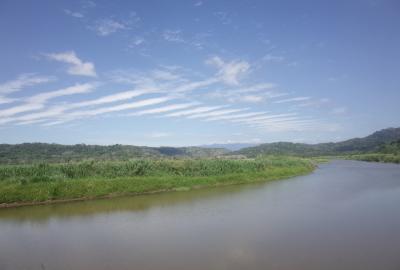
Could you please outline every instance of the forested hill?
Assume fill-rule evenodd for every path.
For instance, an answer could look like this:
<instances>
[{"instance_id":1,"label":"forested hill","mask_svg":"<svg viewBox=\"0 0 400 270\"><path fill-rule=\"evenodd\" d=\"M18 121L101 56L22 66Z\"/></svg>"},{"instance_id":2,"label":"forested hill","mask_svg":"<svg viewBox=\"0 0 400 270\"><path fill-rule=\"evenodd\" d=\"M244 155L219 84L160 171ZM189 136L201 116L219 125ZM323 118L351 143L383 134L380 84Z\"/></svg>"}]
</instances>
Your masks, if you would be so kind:
<instances>
[{"instance_id":1,"label":"forested hill","mask_svg":"<svg viewBox=\"0 0 400 270\"><path fill-rule=\"evenodd\" d=\"M269 155L273 154L284 155L307 156L339 155L350 154L355 154L375 152L396 153L400 153L400 128L390 128L378 131L364 138L356 138L340 142L334 143L306 144L300 143L280 142L263 144L253 147L244 148L232 153L253 157L260 155Z\"/></svg>"},{"instance_id":2,"label":"forested hill","mask_svg":"<svg viewBox=\"0 0 400 270\"><path fill-rule=\"evenodd\" d=\"M306 144L298 143L282 142L261 144L257 146L244 148L238 151L232 152L226 149L222 148L186 147L154 147L123 145L112 145L108 146L79 144L75 145L68 145L37 143L12 144L0 144L0 164L16 164L48 162L65 162L87 160L125 160L139 158L154 158L177 157L199 158L214 157L226 154L243 155L249 157L255 157L261 155L281 155L308 156L359 154L376 152L383 153L393 153L400 154L400 128L389 128L374 133L364 138L357 138L335 143Z\"/></svg>"},{"instance_id":3,"label":"forested hill","mask_svg":"<svg viewBox=\"0 0 400 270\"><path fill-rule=\"evenodd\" d=\"M212 157L225 154L230 151L220 148L186 147L153 147L122 145L112 145L108 146L79 144L75 145L46 144L44 143L25 143L23 144L0 144L0 164L19 164L28 163L51 162L60 162L79 161L88 159L99 160L125 160L137 158L152 158L175 157L186 157L197 158Z\"/></svg>"}]
</instances>

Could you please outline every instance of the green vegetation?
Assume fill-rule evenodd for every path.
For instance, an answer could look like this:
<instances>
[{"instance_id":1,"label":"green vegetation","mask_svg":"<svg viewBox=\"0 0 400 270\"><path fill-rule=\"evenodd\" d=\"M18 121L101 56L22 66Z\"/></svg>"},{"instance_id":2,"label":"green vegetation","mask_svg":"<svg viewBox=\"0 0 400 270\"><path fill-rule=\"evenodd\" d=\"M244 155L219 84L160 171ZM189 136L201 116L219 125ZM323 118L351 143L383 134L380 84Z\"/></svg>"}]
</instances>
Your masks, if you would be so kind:
<instances>
[{"instance_id":1,"label":"green vegetation","mask_svg":"<svg viewBox=\"0 0 400 270\"><path fill-rule=\"evenodd\" d=\"M340 142L334 143L306 144L298 143L282 142L262 144L254 147L248 147L232 153L231 154L240 154L249 157L255 157L265 155L286 155L306 157L325 156L334 156L353 155L369 153L400 153L400 128L388 128L374 133L364 138L356 138Z\"/></svg>"},{"instance_id":2,"label":"green vegetation","mask_svg":"<svg viewBox=\"0 0 400 270\"><path fill-rule=\"evenodd\" d=\"M371 153L371 154L351 155L344 158L348 159L357 160L363 161L374 162L395 163L400 163L400 154L392 154L376 153Z\"/></svg>"},{"instance_id":3,"label":"green vegetation","mask_svg":"<svg viewBox=\"0 0 400 270\"><path fill-rule=\"evenodd\" d=\"M16 145L6 144L0 144L0 164L15 164L50 163L75 162L90 159L100 161L125 161L136 158L156 158L175 157L180 158L184 157L195 158L204 158L213 157L225 154L230 151L220 148L184 147L152 147L125 145L112 145L108 146L79 144L75 145L46 144L44 143L25 143Z\"/></svg>"},{"instance_id":4,"label":"green vegetation","mask_svg":"<svg viewBox=\"0 0 400 270\"><path fill-rule=\"evenodd\" d=\"M191 159L171 160L135 160L123 162L88 162L53 164L15 165L6 165L0 166L0 205L6 206L11 204L36 203L58 200L84 199L132 194L141 194L166 191L186 190L195 188L247 183L285 178L308 173L314 169L314 163L308 160L297 158L269 157L269 158L246 160L220 160L216 159L196 160Z\"/></svg>"},{"instance_id":5,"label":"green vegetation","mask_svg":"<svg viewBox=\"0 0 400 270\"><path fill-rule=\"evenodd\" d=\"M392 142L384 144L379 147L376 152L353 155L349 155L344 158L349 159L364 161L373 162L395 163L400 163L400 140L397 140Z\"/></svg>"}]
</instances>

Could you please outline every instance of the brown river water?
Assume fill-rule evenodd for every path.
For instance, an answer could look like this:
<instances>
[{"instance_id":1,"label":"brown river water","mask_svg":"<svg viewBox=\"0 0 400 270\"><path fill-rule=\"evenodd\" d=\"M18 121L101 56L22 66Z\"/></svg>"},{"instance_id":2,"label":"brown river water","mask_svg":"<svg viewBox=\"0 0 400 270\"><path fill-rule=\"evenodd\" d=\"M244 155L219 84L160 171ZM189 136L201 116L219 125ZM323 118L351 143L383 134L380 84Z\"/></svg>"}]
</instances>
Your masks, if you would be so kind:
<instances>
[{"instance_id":1,"label":"brown river water","mask_svg":"<svg viewBox=\"0 0 400 270\"><path fill-rule=\"evenodd\" d=\"M334 161L323 165L310 175L275 182L141 196L9 209L0 209L0 270L39 269L53 270L154 269L194 270L219 269L339 270L400 270L400 165L371 163L352 161Z\"/></svg>"}]
</instances>

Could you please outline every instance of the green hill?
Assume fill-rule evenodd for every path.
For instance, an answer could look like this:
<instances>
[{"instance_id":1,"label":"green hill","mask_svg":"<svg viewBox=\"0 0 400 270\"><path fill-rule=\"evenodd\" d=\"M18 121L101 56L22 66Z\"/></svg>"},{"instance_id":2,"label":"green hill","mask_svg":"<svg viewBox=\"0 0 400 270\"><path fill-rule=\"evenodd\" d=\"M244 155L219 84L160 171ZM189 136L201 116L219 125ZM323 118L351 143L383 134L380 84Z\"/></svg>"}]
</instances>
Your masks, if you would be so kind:
<instances>
[{"instance_id":1,"label":"green hill","mask_svg":"<svg viewBox=\"0 0 400 270\"><path fill-rule=\"evenodd\" d=\"M376 132L364 138L356 138L340 142L334 143L306 144L301 143L281 142L263 144L253 147L244 148L238 151L231 153L234 154L239 154L251 157L262 155L283 155L306 156L342 155L353 154L371 153L375 152L400 153L400 128L388 128Z\"/></svg>"}]
</instances>

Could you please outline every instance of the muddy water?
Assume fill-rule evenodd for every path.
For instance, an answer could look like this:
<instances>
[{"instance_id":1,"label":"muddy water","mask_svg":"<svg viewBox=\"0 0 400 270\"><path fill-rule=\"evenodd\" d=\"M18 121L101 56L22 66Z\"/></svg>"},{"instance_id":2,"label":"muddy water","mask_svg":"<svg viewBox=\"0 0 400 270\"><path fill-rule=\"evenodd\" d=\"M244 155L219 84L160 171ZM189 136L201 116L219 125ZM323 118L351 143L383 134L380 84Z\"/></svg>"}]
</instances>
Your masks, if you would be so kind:
<instances>
[{"instance_id":1,"label":"muddy water","mask_svg":"<svg viewBox=\"0 0 400 270\"><path fill-rule=\"evenodd\" d=\"M133 197L11 209L0 209L0 270L11 269L69 269L73 270L132 269L238 269L337 270L400 269L400 165L344 161L335 161L322 166L311 175L263 184L235 186L221 188Z\"/></svg>"}]
</instances>

